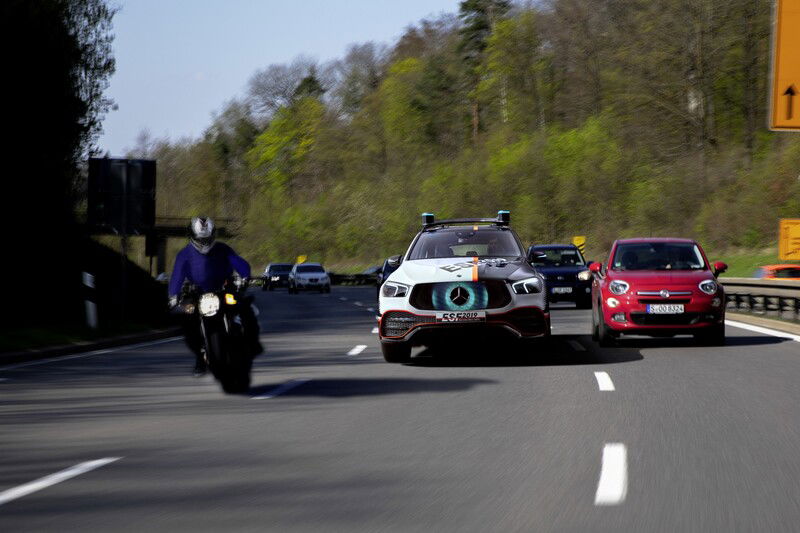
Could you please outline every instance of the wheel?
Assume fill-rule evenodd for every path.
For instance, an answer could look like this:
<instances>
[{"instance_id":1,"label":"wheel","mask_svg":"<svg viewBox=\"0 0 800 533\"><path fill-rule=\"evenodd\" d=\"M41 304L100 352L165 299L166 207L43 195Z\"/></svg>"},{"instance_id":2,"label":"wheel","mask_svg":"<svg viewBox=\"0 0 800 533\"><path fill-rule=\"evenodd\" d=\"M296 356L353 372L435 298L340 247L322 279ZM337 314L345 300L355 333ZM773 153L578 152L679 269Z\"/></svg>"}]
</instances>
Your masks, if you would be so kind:
<instances>
[{"instance_id":1,"label":"wheel","mask_svg":"<svg viewBox=\"0 0 800 533\"><path fill-rule=\"evenodd\" d=\"M603 315L602 308L598 308L597 341L601 347L610 347L614 345L616 339L610 327L606 323Z\"/></svg>"},{"instance_id":2,"label":"wheel","mask_svg":"<svg viewBox=\"0 0 800 533\"><path fill-rule=\"evenodd\" d=\"M592 311L592 329L591 336L592 340L596 342L599 341L598 325L597 316L600 308L598 303L598 309Z\"/></svg>"},{"instance_id":3,"label":"wheel","mask_svg":"<svg viewBox=\"0 0 800 533\"><path fill-rule=\"evenodd\" d=\"M703 331L694 334L695 339L700 345L715 346L721 346L725 344L725 334L724 323L714 325L704 329Z\"/></svg>"},{"instance_id":4,"label":"wheel","mask_svg":"<svg viewBox=\"0 0 800 533\"><path fill-rule=\"evenodd\" d=\"M391 363L404 363L409 361L411 356L411 345L404 342L400 342L398 343L382 343L381 346L383 356L386 362Z\"/></svg>"},{"instance_id":5,"label":"wheel","mask_svg":"<svg viewBox=\"0 0 800 533\"><path fill-rule=\"evenodd\" d=\"M297 290L291 285L289 285L288 288L288 293L291 294L296 294L297 292Z\"/></svg>"},{"instance_id":6,"label":"wheel","mask_svg":"<svg viewBox=\"0 0 800 533\"><path fill-rule=\"evenodd\" d=\"M591 309L592 307L592 302L591 297L585 297L587 298L582 298L577 300L576 303L576 307L579 309Z\"/></svg>"}]
</instances>

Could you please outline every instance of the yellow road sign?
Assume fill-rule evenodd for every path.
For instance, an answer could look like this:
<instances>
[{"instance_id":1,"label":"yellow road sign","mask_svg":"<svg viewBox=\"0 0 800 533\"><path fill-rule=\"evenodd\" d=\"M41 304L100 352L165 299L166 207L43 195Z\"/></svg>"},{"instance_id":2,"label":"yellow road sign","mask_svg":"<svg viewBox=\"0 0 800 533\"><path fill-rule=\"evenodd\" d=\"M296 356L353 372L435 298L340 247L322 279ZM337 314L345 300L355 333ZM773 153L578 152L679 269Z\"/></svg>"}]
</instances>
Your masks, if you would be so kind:
<instances>
[{"instance_id":1,"label":"yellow road sign","mask_svg":"<svg viewBox=\"0 0 800 533\"><path fill-rule=\"evenodd\" d=\"M771 130L788 131L800 131L800 0L776 0L773 28L772 63L770 99L770 115L769 126Z\"/></svg>"},{"instance_id":2,"label":"yellow road sign","mask_svg":"<svg viewBox=\"0 0 800 533\"><path fill-rule=\"evenodd\" d=\"M585 251L586 241L586 237L584 236L573 236L572 240L572 244L575 245L580 251L582 255Z\"/></svg>"},{"instance_id":3,"label":"yellow road sign","mask_svg":"<svg viewBox=\"0 0 800 533\"><path fill-rule=\"evenodd\" d=\"M307 258L307 256L305 255L299 255L298 257L297 255L296 263L299 264L306 262Z\"/></svg>"},{"instance_id":4,"label":"yellow road sign","mask_svg":"<svg viewBox=\"0 0 800 533\"><path fill-rule=\"evenodd\" d=\"M800 219L781 219L779 226L779 258L782 260L800 260Z\"/></svg>"}]
</instances>

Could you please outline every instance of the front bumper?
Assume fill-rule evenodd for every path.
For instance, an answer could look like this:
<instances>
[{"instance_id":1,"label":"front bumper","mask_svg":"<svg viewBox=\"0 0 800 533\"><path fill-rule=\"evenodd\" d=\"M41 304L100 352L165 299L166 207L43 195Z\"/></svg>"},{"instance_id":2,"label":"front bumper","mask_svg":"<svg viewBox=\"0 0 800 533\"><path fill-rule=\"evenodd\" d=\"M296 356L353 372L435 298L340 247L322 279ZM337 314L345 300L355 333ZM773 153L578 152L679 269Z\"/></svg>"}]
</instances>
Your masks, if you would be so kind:
<instances>
[{"instance_id":1,"label":"front bumper","mask_svg":"<svg viewBox=\"0 0 800 533\"><path fill-rule=\"evenodd\" d=\"M499 313L487 313L485 321L476 322L450 323L436 322L436 313L415 313L403 310L389 310L381 315L379 325L379 337L382 342L410 342L415 345L428 345L440 340L497 337L523 339L547 336L550 332L550 316L540 308L532 306L522 307Z\"/></svg>"},{"instance_id":2,"label":"front bumper","mask_svg":"<svg viewBox=\"0 0 800 533\"><path fill-rule=\"evenodd\" d=\"M570 281L551 281L549 278L546 282L548 300L551 302L560 302L565 301L574 302L589 301L591 297L591 282ZM570 292L565 292L566 289Z\"/></svg>"},{"instance_id":3,"label":"front bumper","mask_svg":"<svg viewBox=\"0 0 800 533\"><path fill-rule=\"evenodd\" d=\"M648 299L634 294L621 297L610 294L604 295L602 309L606 325L616 332L641 335L668 335L684 333L690 333L722 323L725 317L725 293L719 292L714 295L695 293L683 299ZM679 314L651 314L647 312L647 304L662 304L681 303L684 307L684 312ZM621 304L615 308L611 308L606 304L609 297L617 299Z\"/></svg>"}]
</instances>

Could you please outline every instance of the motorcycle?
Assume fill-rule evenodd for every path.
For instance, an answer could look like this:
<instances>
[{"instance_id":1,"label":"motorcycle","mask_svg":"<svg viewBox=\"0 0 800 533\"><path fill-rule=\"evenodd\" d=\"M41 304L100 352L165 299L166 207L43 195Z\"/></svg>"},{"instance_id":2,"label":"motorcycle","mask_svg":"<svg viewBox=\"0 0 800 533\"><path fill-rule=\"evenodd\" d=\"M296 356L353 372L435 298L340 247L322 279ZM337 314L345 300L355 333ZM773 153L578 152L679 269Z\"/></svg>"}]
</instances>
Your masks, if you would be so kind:
<instances>
[{"instance_id":1,"label":"motorcycle","mask_svg":"<svg viewBox=\"0 0 800 533\"><path fill-rule=\"evenodd\" d=\"M193 315L192 320L198 320L203 340L203 354L210 371L225 393L243 393L249 390L251 379L252 356L248 354L241 317L241 306L251 305L252 298L245 295L246 282L240 283L227 283L221 291L201 293L194 288L184 291L184 295L179 306L184 313Z\"/></svg>"}]
</instances>

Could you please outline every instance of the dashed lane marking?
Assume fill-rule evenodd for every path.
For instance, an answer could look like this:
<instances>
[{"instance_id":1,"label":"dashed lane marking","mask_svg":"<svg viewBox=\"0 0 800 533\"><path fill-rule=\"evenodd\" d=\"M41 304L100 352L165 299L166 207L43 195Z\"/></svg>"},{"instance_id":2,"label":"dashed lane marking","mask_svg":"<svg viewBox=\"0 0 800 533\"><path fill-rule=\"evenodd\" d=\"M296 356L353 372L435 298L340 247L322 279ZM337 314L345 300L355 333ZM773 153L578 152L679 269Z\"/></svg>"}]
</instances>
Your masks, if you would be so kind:
<instances>
[{"instance_id":1,"label":"dashed lane marking","mask_svg":"<svg viewBox=\"0 0 800 533\"><path fill-rule=\"evenodd\" d=\"M601 471L594 502L596 506L608 506L621 504L626 498L628 479L627 468L627 453L626 446L621 443L606 443L603 449Z\"/></svg>"},{"instance_id":2,"label":"dashed lane marking","mask_svg":"<svg viewBox=\"0 0 800 533\"><path fill-rule=\"evenodd\" d=\"M347 301L347 298L345 297L339 297L339 300L342 301Z\"/></svg>"},{"instance_id":3,"label":"dashed lane marking","mask_svg":"<svg viewBox=\"0 0 800 533\"><path fill-rule=\"evenodd\" d=\"M371 332L373 334L377 334L379 331L378 327L374 327Z\"/></svg>"},{"instance_id":4,"label":"dashed lane marking","mask_svg":"<svg viewBox=\"0 0 800 533\"><path fill-rule=\"evenodd\" d=\"M573 350L581 352L582 351L586 351L586 348L579 342L575 340L569 340L568 343L573 349Z\"/></svg>"},{"instance_id":5,"label":"dashed lane marking","mask_svg":"<svg viewBox=\"0 0 800 533\"><path fill-rule=\"evenodd\" d=\"M357 345L351 349L347 354L348 356L352 356L357 355L363 352L367 347L367 345Z\"/></svg>"},{"instance_id":6,"label":"dashed lane marking","mask_svg":"<svg viewBox=\"0 0 800 533\"><path fill-rule=\"evenodd\" d=\"M105 354L131 350L163 344L177 341L182 339L182 337L170 337L170 338L130 345L122 346L110 349L97 350L89 352L65 356L44 359L37 361L16 364L0 367L0 371L13 370L31 366L35 366L75 359L85 358Z\"/></svg>"},{"instance_id":7,"label":"dashed lane marking","mask_svg":"<svg viewBox=\"0 0 800 533\"><path fill-rule=\"evenodd\" d=\"M371 307L370 307L366 309L369 312L373 312L374 314L375 310L375 309Z\"/></svg>"},{"instance_id":8,"label":"dashed lane marking","mask_svg":"<svg viewBox=\"0 0 800 533\"><path fill-rule=\"evenodd\" d=\"M109 457L81 463L66 469L25 484L0 492L0 505L1 505L67 480L121 459L121 457Z\"/></svg>"},{"instance_id":9,"label":"dashed lane marking","mask_svg":"<svg viewBox=\"0 0 800 533\"><path fill-rule=\"evenodd\" d=\"M355 301L357 302L354 302L354 305L361 307L364 305L359 301Z\"/></svg>"},{"instance_id":10,"label":"dashed lane marking","mask_svg":"<svg viewBox=\"0 0 800 533\"><path fill-rule=\"evenodd\" d=\"M288 391L304 384L310 381L310 379L296 379L287 382L271 390L269 393L262 395L252 397L253 400L270 399L278 396Z\"/></svg>"},{"instance_id":11,"label":"dashed lane marking","mask_svg":"<svg viewBox=\"0 0 800 533\"><path fill-rule=\"evenodd\" d=\"M615 391L615 387L608 373L603 371L598 372L593 372L595 377L600 391Z\"/></svg>"}]
</instances>

